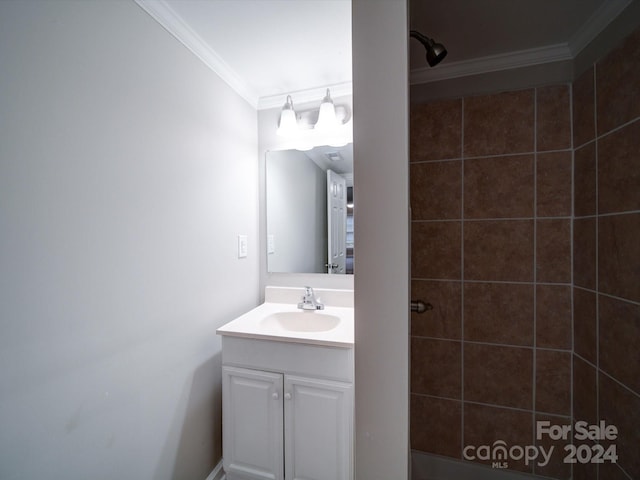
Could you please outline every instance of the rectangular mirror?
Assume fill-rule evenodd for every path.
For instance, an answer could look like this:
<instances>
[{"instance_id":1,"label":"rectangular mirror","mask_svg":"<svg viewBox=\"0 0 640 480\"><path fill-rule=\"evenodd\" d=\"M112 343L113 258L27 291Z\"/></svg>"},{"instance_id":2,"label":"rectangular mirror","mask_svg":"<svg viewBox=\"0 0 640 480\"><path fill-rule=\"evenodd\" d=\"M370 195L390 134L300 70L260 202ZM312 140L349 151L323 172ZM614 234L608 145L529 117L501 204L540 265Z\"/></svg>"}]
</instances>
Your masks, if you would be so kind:
<instances>
[{"instance_id":1,"label":"rectangular mirror","mask_svg":"<svg viewBox=\"0 0 640 480\"><path fill-rule=\"evenodd\" d=\"M352 274L354 270L353 205L353 150L352 143L342 147L321 146L307 151L292 150L270 151L266 153L267 268L270 273L311 273Z\"/></svg>"}]
</instances>

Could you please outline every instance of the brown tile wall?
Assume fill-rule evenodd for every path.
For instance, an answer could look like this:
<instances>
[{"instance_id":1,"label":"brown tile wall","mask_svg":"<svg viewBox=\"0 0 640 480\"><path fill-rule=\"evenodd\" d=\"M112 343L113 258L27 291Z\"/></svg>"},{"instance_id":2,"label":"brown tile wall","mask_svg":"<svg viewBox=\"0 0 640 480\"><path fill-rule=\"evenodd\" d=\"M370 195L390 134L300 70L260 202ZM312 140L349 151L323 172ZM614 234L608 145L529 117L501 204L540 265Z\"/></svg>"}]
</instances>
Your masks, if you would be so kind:
<instances>
[{"instance_id":1,"label":"brown tile wall","mask_svg":"<svg viewBox=\"0 0 640 480\"><path fill-rule=\"evenodd\" d=\"M596 466L588 464L574 468L574 480L599 479L640 479L640 350L637 346L640 342L640 29L618 47L579 77L573 84L573 101L575 161L575 214L573 236L574 304L573 413L575 421L584 420L590 423L601 421L618 426L619 436L616 442L618 463Z\"/></svg>"},{"instance_id":2,"label":"brown tile wall","mask_svg":"<svg viewBox=\"0 0 640 480\"><path fill-rule=\"evenodd\" d=\"M640 29L572 83L411 106L412 298L430 302L435 308L423 314L412 314L411 425L412 449L462 459L465 445L493 444L496 439L519 445L549 445L549 439L535 440L535 421L546 420L558 425L583 420L593 424L602 419L619 427L618 464L568 466L558 454L544 469L510 461L510 468L558 479L640 479L640 218Z\"/></svg>"},{"instance_id":3,"label":"brown tile wall","mask_svg":"<svg viewBox=\"0 0 640 480\"><path fill-rule=\"evenodd\" d=\"M412 448L462 459L464 446L490 444L501 439L512 445L534 445L536 418L553 419L555 424L569 423L571 414L572 331L571 268L572 172L571 90L569 84L413 105L411 116L412 297L430 302L435 309L412 316L412 409L411 420ZM556 458L541 474L567 478L566 469ZM510 468L534 474L532 465L511 461Z\"/></svg>"}]
</instances>

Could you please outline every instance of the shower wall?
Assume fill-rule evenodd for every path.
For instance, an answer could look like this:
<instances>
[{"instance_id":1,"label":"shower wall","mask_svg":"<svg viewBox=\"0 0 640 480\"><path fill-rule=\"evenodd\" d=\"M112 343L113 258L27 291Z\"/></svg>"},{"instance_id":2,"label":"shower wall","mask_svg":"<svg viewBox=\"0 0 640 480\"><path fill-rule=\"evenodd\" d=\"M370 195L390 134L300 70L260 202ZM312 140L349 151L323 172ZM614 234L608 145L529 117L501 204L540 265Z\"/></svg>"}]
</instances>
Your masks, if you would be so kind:
<instances>
[{"instance_id":1,"label":"shower wall","mask_svg":"<svg viewBox=\"0 0 640 480\"><path fill-rule=\"evenodd\" d=\"M557 85L411 105L410 186L412 216L412 298L430 302L435 309L411 317L411 445L414 450L462 460L464 446L492 445L498 439L510 445L556 446L551 462L543 467L509 459L508 468L558 479L597 479L595 464L572 466L564 462L566 441L536 440L535 422L545 419L555 425L604 420L619 427L618 449L619 465L602 465L599 479L640 478L640 396L640 241L640 33L636 33L571 85Z\"/></svg>"},{"instance_id":2,"label":"shower wall","mask_svg":"<svg viewBox=\"0 0 640 480\"><path fill-rule=\"evenodd\" d=\"M434 310L412 317L411 361L412 399L412 448L462 459L464 445L491 445L498 439L510 445L535 445L534 428L536 419L553 419L553 423L568 423L571 413L571 221L572 161L570 91L568 84L437 102L411 107L412 296L433 303ZM566 478L565 467L558 460L536 472ZM533 473L533 466L510 460L509 468Z\"/></svg>"},{"instance_id":3,"label":"shower wall","mask_svg":"<svg viewBox=\"0 0 640 480\"><path fill-rule=\"evenodd\" d=\"M619 459L617 466L607 463L600 466L600 479L640 479L640 358L640 171L640 29L619 47L580 76L573 84L573 102L575 161L574 280L574 381L573 406L575 421L584 420L592 424L602 420L619 428L619 439L602 445L616 444ZM576 465L574 476L576 480L597 479L595 465Z\"/></svg>"}]
</instances>

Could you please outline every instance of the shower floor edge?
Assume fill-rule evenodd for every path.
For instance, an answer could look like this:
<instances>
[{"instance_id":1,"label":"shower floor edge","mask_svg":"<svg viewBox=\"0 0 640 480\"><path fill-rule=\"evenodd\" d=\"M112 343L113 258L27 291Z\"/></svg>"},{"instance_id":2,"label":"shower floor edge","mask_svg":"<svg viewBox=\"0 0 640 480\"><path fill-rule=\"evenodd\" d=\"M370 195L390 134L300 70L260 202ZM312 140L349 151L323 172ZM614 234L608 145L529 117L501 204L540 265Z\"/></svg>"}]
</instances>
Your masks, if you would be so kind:
<instances>
[{"instance_id":1,"label":"shower floor edge","mask_svg":"<svg viewBox=\"0 0 640 480\"><path fill-rule=\"evenodd\" d=\"M441 456L430 454L415 450L411 450L411 480L521 480L546 479L550 477L544 477L512 471L504 471L498 470L485 466Z\"/></svg>"}]
</instances>

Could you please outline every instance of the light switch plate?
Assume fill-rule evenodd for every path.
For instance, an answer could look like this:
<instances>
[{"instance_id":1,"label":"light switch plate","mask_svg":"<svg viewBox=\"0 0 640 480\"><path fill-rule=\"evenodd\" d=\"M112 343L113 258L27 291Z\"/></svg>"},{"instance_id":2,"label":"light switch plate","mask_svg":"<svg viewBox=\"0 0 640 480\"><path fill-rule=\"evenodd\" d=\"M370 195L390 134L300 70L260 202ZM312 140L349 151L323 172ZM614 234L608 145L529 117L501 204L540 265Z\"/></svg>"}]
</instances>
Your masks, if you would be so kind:
<instances>
[{"instance_id":1,"label":"light switch plate","mask_svg":"<svg viewBox=\"0 0 640 480\"><path fill-rule=\"evenodd\" d=\"M238 258L243 258L247 257L248 253L248 239L247 235L238 235Z\"/></svg>"},{"instance_id":2,"label":"light switch plate","mask_svg":"<svg viewBox=\"0 0 640 480\"><path fill-rule=\"evenodd\" d=\"M274 254L275 252L275 237L273 234L269 234L267 240L267 244L268 254Z\"/></svg>"}]
</instances>

